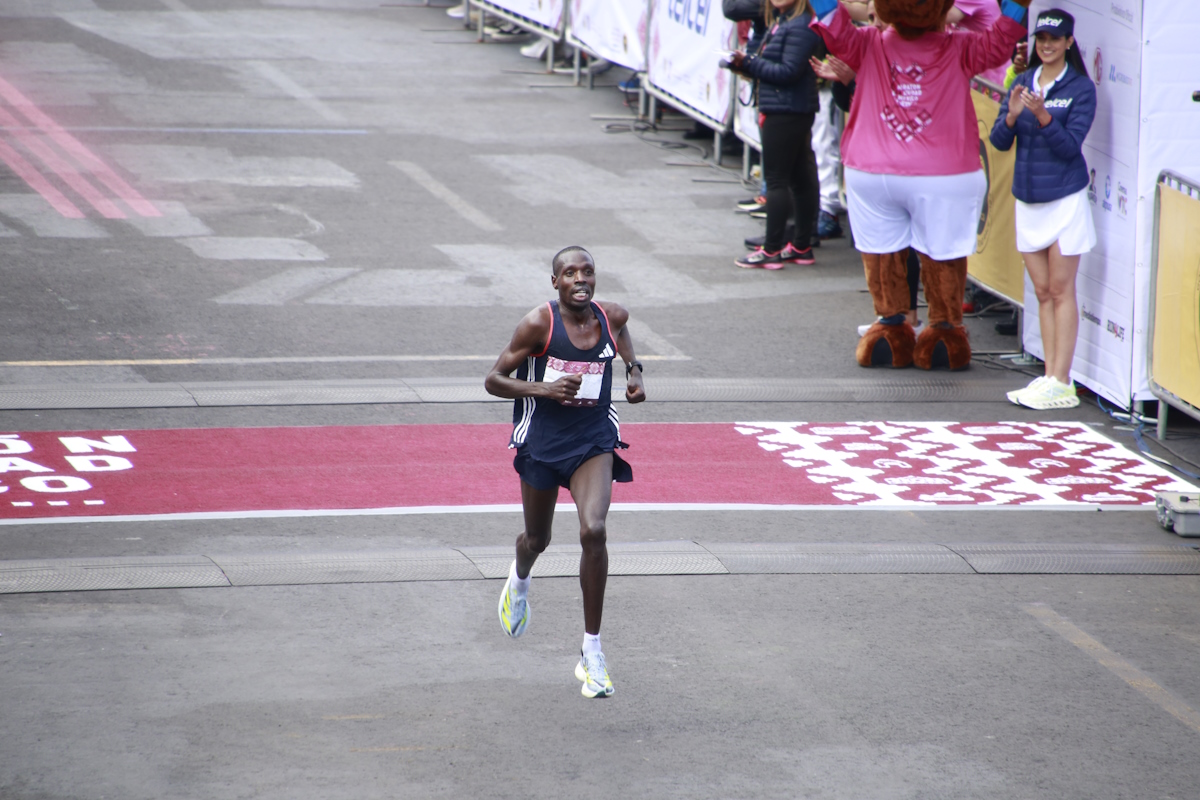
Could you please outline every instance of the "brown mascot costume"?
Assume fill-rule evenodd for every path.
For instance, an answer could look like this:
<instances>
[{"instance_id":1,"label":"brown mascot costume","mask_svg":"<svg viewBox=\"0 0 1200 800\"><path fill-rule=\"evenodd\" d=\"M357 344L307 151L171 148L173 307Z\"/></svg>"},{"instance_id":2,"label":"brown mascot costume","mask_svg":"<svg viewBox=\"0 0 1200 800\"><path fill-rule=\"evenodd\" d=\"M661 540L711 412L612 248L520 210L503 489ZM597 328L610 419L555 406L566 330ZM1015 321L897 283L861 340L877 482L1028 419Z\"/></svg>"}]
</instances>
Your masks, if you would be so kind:
<instances>
[{"instance_id":1,"label":"brown mascot costume","mask_svg":"<svg viewBox=\"0 0 1200 800\"><path fill-rule=\"evenodd\" d=\"M943 22L954 0L874 0L876 14L887 27L854 27L846 11L834 0L812 0L816 18L812 24L832 53L857 72L857 88L842 144L850 219L878 319L859 341L856 354L859 365L961 370L970 366L971 348L961 315L969 255L975 251L976 229L987 189L979 156L978 126L970 96L970 77L1007 62L1015 44L1025 36L1025 1L1003 0L1002 15L986 33L947 33ZM909 307L906 262L909 246L919 253L929 323L918 338L904 316Z\"/></svg>"}]
</instances>

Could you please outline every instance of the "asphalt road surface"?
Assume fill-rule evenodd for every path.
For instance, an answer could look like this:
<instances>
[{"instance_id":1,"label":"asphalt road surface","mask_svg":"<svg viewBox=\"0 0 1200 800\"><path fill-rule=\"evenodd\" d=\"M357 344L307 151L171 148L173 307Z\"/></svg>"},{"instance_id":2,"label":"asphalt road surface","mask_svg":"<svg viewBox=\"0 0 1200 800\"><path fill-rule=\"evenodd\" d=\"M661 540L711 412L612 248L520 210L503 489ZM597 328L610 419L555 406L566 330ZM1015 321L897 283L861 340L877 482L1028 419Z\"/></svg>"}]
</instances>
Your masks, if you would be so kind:
<instances>
[{"instance_id":1,"label":"asphalt road surface","mask_svg":"<svg viewBox=\"0 0 1200 800\"><path fill-rule=\"evenodd\" d=\"M850 239L824 241L814 266L770 273L732 265L762 224L732 210L748 194L735 156L713 166L710 142L683 139L691 121L668 112L655 130L629 124L637 102L615 89L627 70L603 72L591 91L519 54L520 41L483 43L437 6L352 0L0 0L0 467L0 797L9 800L626 796L696 798L1197 798L1200 784L1200 555L1157 525L1146 499L1181 475L1137 459L1133 431L1089 401L1071 412L1034 413L1003 399L1029 376L994 354L1017 348L989 316L967 319L979 358L964 374L864 371L853 362L855 327L873 315ZM610 579L603 636L616 696L585 702L572 673L582 626L578 583L569 574L574 509L559 508L559 571L534 578L530 632L514 642L497 629L495 564L521 527L503 431L512 407L481 396L482 377L523 313L550 298L549 257L570 243L596 255L599 296L628 306L650 400L620 409L639 480L609 516L609 538L623 565ZM429 581L393 573L424 552L467 571ZM1152 455L1200 460L1194 429L1180 420L1167 450L1147 436ZM1022 478L1024 490L962 489L980 475ZM136 573L152 588L66 591Z\"/></svg>"}]
</instances>

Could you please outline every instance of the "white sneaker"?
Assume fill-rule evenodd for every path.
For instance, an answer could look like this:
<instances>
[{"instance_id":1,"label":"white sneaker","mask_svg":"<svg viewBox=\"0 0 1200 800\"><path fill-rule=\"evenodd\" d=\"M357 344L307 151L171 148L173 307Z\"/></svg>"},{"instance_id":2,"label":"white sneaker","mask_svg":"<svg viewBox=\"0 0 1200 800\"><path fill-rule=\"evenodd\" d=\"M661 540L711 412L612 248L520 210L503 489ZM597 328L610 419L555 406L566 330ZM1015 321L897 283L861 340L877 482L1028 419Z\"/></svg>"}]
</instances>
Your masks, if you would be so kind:
<instances>
[{"instance_id":1,"label":"white sneaker","mask_svg":"<svg viewBox=\"0 0 1200 800\"><path fill-rule=\"evenodd\" d=\"M615 691L607 672L604 655L601 651L589 656L581 652L581 658L575 669L575 675L577 679L583 682L582 691L583 696L588 698L607 697L611 696Z\"/></svg>"},{"instance_id":2,"label":"white sneaker","mask_svg":"<svg viewBox=\"0 0 1200 800\"><path fill-rule=\"evenodd\" d=\"M456 19L463 19L466 13L466 2L446 9L447 16Z\"/></svg>"},{"instance_id":3,"label":"white sneaker","mask_svg":"<svg viewBox=\"0 0 1200 800\"><path fill-rule=\"evenodd\" d=\"M1024 395L1038 391L1043 383L1047 380L1047 376L1043 375L1034 379L1024 387L1007 392L1006 396L1009 401L1016 405L1022 405L1020 398Z\"/></svg>"},{"instance_id":4,"label":"white sneaker","mask_svg":"<svg viewBox=\"0 0 1200 800\"><path fill-rule=\"evenodd\" d=\"M520 54L525 57L533 59L541 59L545 57L546 50L551 41L543 37L539 39L520 48Z\"/></svg>"},{"instance_id":5,"label":"white sneaker","mask_svg":"<svg viewBox=\"0 0 1200 800\"><path fill-rule=\"evenodd\" d=\"M514 560L499 601L498 610L499 618L503 629L510 638L518 638L524 633L531 616L531 611L526 597L518 594L512 586L513 578L516 574L516 563Z\"/></svg>"},{"instance_id":6,"label":"white sneaker","mask_svg":"<svg viewBox=\"0 0 1200 800\"><path fill-rule=\"evenodd\" d=\"M1063 384L1053 377L1048 377L1035 392L1019 395L1019 404L1035 410L1047 410L1073 408L1079 406L1079 399L1073 383Z\"/></svg>"}]
</instances>

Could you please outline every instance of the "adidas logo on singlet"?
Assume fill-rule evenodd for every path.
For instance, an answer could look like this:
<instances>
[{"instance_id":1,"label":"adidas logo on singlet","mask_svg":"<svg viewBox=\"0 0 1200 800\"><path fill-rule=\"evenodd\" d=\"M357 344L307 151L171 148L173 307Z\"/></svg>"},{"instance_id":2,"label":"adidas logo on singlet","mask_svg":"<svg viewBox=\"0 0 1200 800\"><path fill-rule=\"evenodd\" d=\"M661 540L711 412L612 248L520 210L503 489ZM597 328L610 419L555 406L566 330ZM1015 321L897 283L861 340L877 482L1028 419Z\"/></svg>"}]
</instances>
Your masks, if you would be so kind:
<instances>
[{"instance_id":1,"label":"adidas logo on singlet","mask_svg":"<svg viewBox=\"0 0 1200 800\"><path fill-rule=\"evenodd\" d=\"M605 347L598 357L600 359L611 358L615 355L610 344L606 344Z\"/></svg>"}]
</instances>

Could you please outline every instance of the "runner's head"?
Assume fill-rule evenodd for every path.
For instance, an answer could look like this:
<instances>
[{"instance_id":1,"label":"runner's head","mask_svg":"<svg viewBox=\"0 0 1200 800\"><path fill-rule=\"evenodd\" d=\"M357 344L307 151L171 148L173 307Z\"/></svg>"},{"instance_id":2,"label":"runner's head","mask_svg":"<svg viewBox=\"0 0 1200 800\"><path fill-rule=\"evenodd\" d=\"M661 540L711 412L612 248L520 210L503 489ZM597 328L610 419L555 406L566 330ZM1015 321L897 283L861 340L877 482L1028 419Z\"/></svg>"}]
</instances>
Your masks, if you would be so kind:
<instances>
[{"instance_id":1,"label":"runner's head","mask_svg":"<svg viewBox=\"0 0 1200 800\"><path fill-rule=\"evenodd\" d=\"M580 310L588 307L594 294L595 282L595 265L590 253L580 246L570 246L560 251L554 257L553 262L552 285L558 290L560 307L565 307Z\"/></svg>"}]
</instances>

